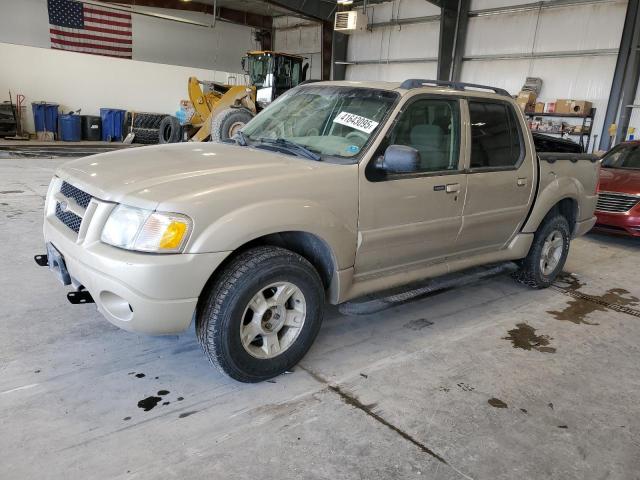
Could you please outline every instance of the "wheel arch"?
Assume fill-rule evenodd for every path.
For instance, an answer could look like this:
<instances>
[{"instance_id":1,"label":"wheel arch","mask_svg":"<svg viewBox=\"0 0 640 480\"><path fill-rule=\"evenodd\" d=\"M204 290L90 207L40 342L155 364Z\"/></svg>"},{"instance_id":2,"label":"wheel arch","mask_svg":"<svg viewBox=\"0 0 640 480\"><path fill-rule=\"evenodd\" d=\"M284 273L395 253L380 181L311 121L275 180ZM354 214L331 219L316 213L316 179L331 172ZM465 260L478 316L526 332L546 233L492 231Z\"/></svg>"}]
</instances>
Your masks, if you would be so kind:
<instances>
[{"instance_id":1,"label":"wheel arch","mask_svg":"<svg viewBox=\"0 0 640 480\"><path fill-rule=\"evenodd\" d=\"M558 213L563 215L568 221L570 225L572 236L575 232L577 223L580 218L580 207L579 198L585 194L583 188L571 179L566 178L562 178L550 184L539 193L535 201L535 205L530 215L522 229L523 233L535 233L544 220L550 215Z\"/></svg>"},{"instance_id":2,"label":"wheel arch","mask_svg":"<svg viewBox=\"0 0 640 480\"><path fill-rule=\"evenodd\" d=\"M317 235L306 231L290 230L261 235L248 241L234 249L212 273L205 284L199 297L199 306L203 298L203 293L208 291L213 283L218 279L221 272L241 253L249 249L260 246L271 246L284 248L300 255L311 263L319 275L326 293L331 290L332 283L336 281L335 274L338 268L338 263L333 251L328 243Z\"/></svg>"},{"instance_id":3,"label":"wheel arch","mask_svg":"<svg viewBox=\"0 0 640 480\"><path fill-rule=\"evenodd\" d=\"M536 230L547 219L559 214L566 218L569 224L571 235L575 232L578 216L578 209L579 211L578 201L574 198L570 197L566 197L561 199L550 208L537 225Z\"/></svg>"}]
</instances>

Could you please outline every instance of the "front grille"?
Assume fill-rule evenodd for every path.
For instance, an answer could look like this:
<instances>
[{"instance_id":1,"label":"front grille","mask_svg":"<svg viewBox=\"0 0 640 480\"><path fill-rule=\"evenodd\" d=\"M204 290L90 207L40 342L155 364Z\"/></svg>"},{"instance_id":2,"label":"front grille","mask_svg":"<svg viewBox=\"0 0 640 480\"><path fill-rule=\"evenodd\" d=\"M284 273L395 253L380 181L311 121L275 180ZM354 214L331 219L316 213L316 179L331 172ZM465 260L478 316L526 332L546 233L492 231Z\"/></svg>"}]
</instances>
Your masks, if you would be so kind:
<instances>
[{"instance_id":1,"label":"front grille","mask_svg":"<svg viewBox=\"0 0 640 480\"><path fill-rule=\"evenodd\" d=\"M89 204L91 199L91 195L70 184L66 182L63 182L60 191L61 194L68 198L74 199L76 203L83 208L86 209Z\"/></svg>"},{"instance_id":2,"label":"front grille","mask_svg":"<svg viewBox=\"0 0 640 480\"><path fill-rule=\"evenodd\" d=\"M80 229L82 218L72 212L63 210L59 201L56 205L55 214L58 219L68 227L78 233Z\"/></svg>"},{"instance_id":3,"label":"front grille","mask_svg":"<svg viewBox=\"0 0 640 480\"><path fill-rule=\"evenodd\" d=\"M640 196L608 192L599 192L596 208L596 211L618 213L627 212L637 205L640 201Z\"/></svg>"}]
</instances>

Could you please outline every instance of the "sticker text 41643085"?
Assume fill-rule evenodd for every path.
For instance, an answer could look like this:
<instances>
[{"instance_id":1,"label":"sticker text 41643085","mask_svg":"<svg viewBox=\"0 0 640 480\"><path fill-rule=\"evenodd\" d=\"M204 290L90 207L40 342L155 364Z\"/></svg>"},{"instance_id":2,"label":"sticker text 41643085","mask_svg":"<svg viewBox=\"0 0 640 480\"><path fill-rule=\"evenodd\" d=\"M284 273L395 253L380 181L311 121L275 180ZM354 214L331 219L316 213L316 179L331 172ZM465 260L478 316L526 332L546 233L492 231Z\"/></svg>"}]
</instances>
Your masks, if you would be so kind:
<instances>
[{"instance_id":1,"label":"sticker text 41643085","mask_svg":"<svg viewBox=\"0 0 640 480\"><path fill-rule=\"evenodd\" d=\"M358 115L343 111L334 118L333 122L341 124L358 130L369 134L376 128L379 123L367 118Z\"/></svg>"}]
</instances>

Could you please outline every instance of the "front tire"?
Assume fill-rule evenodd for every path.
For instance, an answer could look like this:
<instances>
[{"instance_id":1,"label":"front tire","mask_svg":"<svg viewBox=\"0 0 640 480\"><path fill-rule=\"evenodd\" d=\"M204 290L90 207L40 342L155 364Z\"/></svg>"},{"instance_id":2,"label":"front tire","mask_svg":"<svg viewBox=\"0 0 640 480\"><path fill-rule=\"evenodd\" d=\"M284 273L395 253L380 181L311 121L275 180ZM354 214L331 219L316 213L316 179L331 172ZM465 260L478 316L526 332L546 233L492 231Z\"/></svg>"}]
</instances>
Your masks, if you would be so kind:
<instances>
[{"instance_id":1,"label":"front tire","mask_svg":"<svg viewBox=\"0 0 640 480\"><path fill-rule=\"evenodd\" d=\"M546 219L540 226L536 232L529 253L525 259L521 261L520 269L512 275L519 282L537 289L546 288L550 286L562 270L568 255L571 235L569 223L565 216L557 214Z\"/></svg>"},{"instance_id":2,"label":"front tire","mask_svg":"<svg viewBox=\"0 0 640 480\"><path fill-rule=\"evenodd\" d=\"M253 118L253 114L249 111L243 108L228 108L218 113L211 121L211 132L210 141L215 142L222 142L232 138L240 129Z\"/></svg>"},{"instance_id":3,"label":"front tire","mask_svg":"<svg viewBox=\"0 0 640 480\"><path fill-rule=\"evenodd\" d=\"M322 321L324 300L324 289L318 273L308 261L299 255L283 248L266 246L250 249L240 254L229 263L202 299L196 316L196 333L203 350L213 365L228 376L242 382L258 382L272 378L290 369L303 358L317 335Z\"/></svg>"}]
</instances>

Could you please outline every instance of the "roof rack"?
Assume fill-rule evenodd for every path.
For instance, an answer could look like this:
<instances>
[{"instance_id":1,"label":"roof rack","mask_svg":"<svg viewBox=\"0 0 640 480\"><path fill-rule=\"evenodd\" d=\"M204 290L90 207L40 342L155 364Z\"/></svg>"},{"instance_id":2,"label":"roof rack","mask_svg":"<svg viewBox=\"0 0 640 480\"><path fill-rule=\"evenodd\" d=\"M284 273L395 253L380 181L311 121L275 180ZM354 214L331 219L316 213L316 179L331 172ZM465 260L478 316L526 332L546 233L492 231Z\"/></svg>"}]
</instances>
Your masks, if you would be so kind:
<instances>
[{"instance_id":1,"label":"roof rack","mask_svg":"<svg viewBox=\"0 0 640 480\"><path fill-rule=\"evenodd\" d=\"M438 80L422 79L407 79L401 83L400 88L407 89L420 88L424 86L437 86L448 87L457 90L463 91L468 89L487 90L492 91L500 95L511 97L511 95L504 89L484 85L460 82L455 82Z\"/></svg>"}]
</instances>

